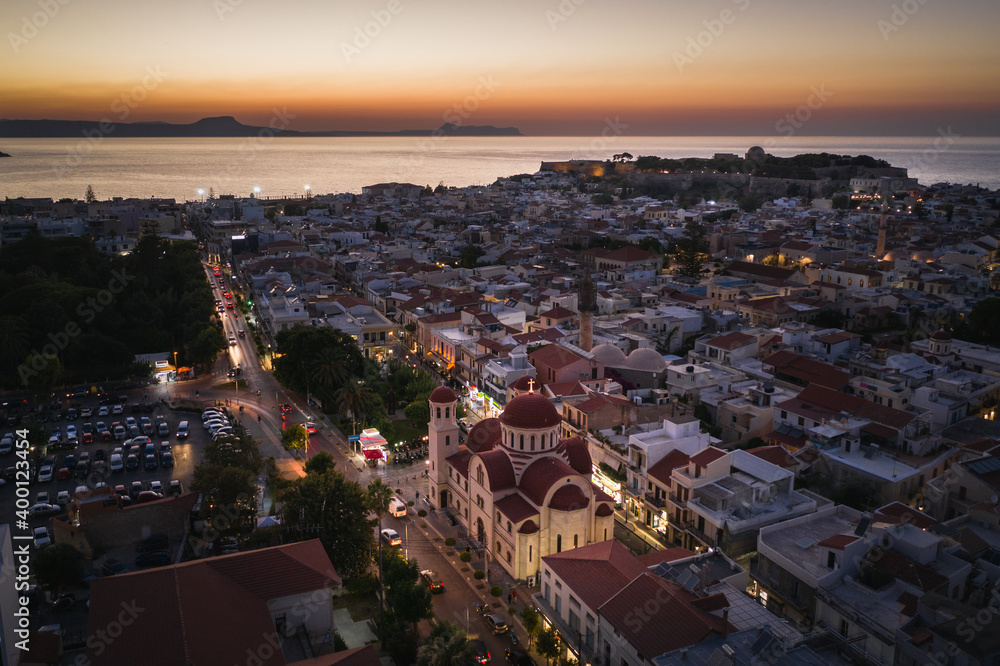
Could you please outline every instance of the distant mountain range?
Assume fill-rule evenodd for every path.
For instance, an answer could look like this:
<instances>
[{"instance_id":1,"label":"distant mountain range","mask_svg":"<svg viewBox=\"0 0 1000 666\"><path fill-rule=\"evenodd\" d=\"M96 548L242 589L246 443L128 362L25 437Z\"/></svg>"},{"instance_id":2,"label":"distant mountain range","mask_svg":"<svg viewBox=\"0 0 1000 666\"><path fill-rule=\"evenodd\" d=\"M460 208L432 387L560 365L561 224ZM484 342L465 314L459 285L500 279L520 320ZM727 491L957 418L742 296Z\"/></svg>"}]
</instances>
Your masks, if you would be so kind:
<instances>
[{"instance_id":1,"label":"distant mountain range","mask_svg":"<svg viewBox=\"0 0 1000 666\"><path fill-rule=\"evenodd\" d=\"M464 126L446 123L435 130L403 130L392 132L364 131L296 131L244 125L231 116L205 118L189 124L176 124L159 121L126 123L115 123L95 121L34 120L0 120L0 138L66 138L84 136L100 136L137 138L184 137L241 137L262 136L309 137L446 136L522 136L521 132L515 127L499 128L490 125L482 126Z\"/></svg>"}]
</instances>

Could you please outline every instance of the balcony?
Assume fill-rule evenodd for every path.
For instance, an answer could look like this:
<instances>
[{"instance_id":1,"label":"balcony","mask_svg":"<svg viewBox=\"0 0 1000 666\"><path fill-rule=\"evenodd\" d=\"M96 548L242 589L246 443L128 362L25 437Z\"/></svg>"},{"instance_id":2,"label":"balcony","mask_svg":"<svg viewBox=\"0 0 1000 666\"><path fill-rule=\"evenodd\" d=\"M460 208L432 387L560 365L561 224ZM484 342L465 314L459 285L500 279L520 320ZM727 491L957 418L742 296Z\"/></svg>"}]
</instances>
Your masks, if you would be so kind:
<instances>
[{"instance_id":1,"label":"balcony","mask_svg":"<svg viewBox=\"0 0 1000 666\"><path fill-rule=\"evenodd\" d=\"M716 544L715 539L710 537L704 532L696 527L696 523L693 521L688 521L684 523L684 530L695 539L707 547L714 547Z\"/></svg>"},{"instance_id":2,"label":"balcony","mask_svg":"<svg viewBox=\"0 0 1000 666\"><path fill-rule=\"evenodd\" d=\"M653 506L661 509L666 506L666 502L664 498L656 496L655 494L650 492L646 492L644 496L645 501L649 504Z\"/></svg>"},{"instance_id":3,"label":"balcony","mask_svg":"<svg viewBox=\"0 0 1000 666\"><path fill-rule=\"evenodd\" d=\"M669 493L667 498L670 504L671 504L678 508L683 510L687 509L687 502L681 499L674 493Z\"/></svg>"}]
</instances>

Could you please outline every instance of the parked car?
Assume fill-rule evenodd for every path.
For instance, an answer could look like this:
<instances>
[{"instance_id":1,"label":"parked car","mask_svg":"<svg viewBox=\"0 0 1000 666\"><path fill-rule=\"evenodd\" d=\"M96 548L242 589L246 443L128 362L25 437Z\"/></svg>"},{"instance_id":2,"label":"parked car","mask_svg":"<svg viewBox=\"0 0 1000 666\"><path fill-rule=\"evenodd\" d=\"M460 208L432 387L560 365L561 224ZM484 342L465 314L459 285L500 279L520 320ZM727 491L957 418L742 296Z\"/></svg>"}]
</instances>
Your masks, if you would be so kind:
<instances>
[{"instance_id":1,"label":"parked car","mask_svg":"<svg viewBox=\"0 0 1000 666\"><path fill-rule=\"evenodd\" d=\"M39 491L36 495L36 504L49 503L49 493L46 491Z\"/></svg>"},{"instance_id":2,"label":"parked car","mask_svg":"<svg viewBox=\"0 0 1000 666\"><path fill-rule=\"evenodd\" d=\"M116 454L111 455L110 462L110 471L114 473L124 472L124 465L123 460L121 454Z\"/></svg>"},{"instance_id":3,"label":"parked car","mask_svg":"<svg viewBox=\"0 0 1000 666\"><path fill-rule=\"evenodd\" d=\"M61 510L59 506L46 503L37 503L28 508L28 515L33 517L36 516L52 515L60 512Z\"/></svg>"},{"instance_id":4,"label":"parked car","mask_svg":"<svg viewBox=\"0 0 1000 666\"><path fill-rule=\"evenodd\" d=\"M135 500L139 503L143 503L150 502L162 499L163 495L152 491L147 490L141 492Z\"/></svg>"},{"instance_id":5,"label":"parked car","mask_svg":"<svg viewBox=\"0 0 1000 666\"><path fill-rule=\"evenodd\" d=\"M526 653L515 648L507 648L505 651L505 657L507 662L513 666L536 666L534 660Z\"/></svg>"},{"instance_id":6,"label":"parked car","mask_svg":"<svg viewBox=\"0 0 1000 666\"><path fill-rule=\"evenodd\" d=\"M488 629L495 635L505 633L509 631L509 627L503 617L503 616L497 613L490 613L484 616L484 620Z\"/></svg>"},{"instance_id":7,"label":"parked car","mask_svg":"<svg viewBox=\"0 0 1000 666\"><path fill-rule=\"evenodd\" d=\"M70 502L71 498L69 491L62 490L57 493L56 502L59 506L64 507Z\"/></svg>"},{"instance_id":8,"label":"parked car","mask_svg":"<svg viewBox=\"0 0 1000 666\"><path fill-rule=\"evenodd\" d=\"M138 457L134 454L129 454L126 459L125 463L125 467L127 471L133 471L139 468L139 461Z\"/></svg>"},{"instance_id":9,"label":"parked car","mask_svg":"<svg viewBox=\"0 0 1000 666\"><path fill-rule=\"evenodd\" d=\"M33 539L35 548L40 549L50 545L51 541L47 528L43 526L42 527L38 527L33 530Z\"/></svg>"},{"instance_id":10,"label":"parked car","mask_svg":"<svg viewBox=\"0 0 1000 666\"><path fill-rule=\"evenodd\" d=\"M164 566L170 564L170 554L165 551L154 551L156 552L141 553L136 557L135 564L138 567L149 567Z\"/></svg>"},{"instance_id":11,"label":"parked car","mask_svg":"<svg viewBox=\"0 0 1000 666\"><path fill-rule=\"evenodd\" d=\"M168 490L169 494L173 495L177 495L181 494L182 490L181 484L179 480L175 479L169 482L168 486Z\"/></svg>"},{"instance_id":12,"label":"parked car","mask_svg":"<svg viewBox=\"0 0 1000 666\"><path fill-rule=\"evenodd\" d=\"M174 460L172 455L169 451L161 454L161 466L168 469L172 468L174 465Z\"/></svg>"},{"instance_id":13,"label":"parked car","mask_svg":"<svg viewBox=\"0 0 1000 666\"><path fill-rule=\"evenodd\" d=\"M389 528L381 529L381 537L388 545L393 546L401 545L402 541L398 533L393 529Z\"/></svg>"},{"instance_id":14,"label":"parked car","mask_svg":"<svg viewBox=\"0 0 1000 666\"><path fill-rule=\"evenodd\" d=\"M67 480L71 477L71 472L69 468L64 466L59 468L56 474L56 478L58 481Z\"/></svg>"},{"instance_id":15,"label":"parked car","mask_svg":"<svg viewBox=\"0 0 1000 666\"><path fill-rule=\"evenodd\" d=\"M38 473L38 482L41 483L50 482L53 477L53 467L50 465L42 465Z\"/></svg>"},{"instance_id":16,"label":"parked car","mask_svg":"<svg viewBox=\"0 0 1000 666\"><path fill-rule=\"evenodd\" d=\"M106 576L116 575L127 571L127 568L124 563L116 559L107 558L101 568L101 573Z\"/></svg>"}]
</instances>

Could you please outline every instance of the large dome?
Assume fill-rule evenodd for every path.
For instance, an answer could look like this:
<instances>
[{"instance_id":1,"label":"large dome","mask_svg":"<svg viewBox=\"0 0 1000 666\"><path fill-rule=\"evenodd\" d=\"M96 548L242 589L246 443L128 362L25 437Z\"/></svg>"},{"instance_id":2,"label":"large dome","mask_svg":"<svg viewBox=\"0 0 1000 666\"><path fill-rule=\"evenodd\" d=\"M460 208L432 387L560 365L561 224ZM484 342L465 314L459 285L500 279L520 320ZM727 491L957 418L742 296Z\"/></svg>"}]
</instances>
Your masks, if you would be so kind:
<instances>
[{"instance_id":1,"label":"large dome","mask_svg":"<svg viewBox=\"0 0 1000 666\"><path fill-rule=\"evenodd\" d=\"M938 341L952 341L952 335L943 329L939 329L930 335L930 339Z\"/></svg>"},{"instance_id":2,"label":"large dome","mask_svg":"<svg viewBox=\"0 0 1000 666\"><path fill-rule=\"evenodd\" d=\"M551 401L538 393L530 392L515 396L507 405L499 417L502 424L508 427L522 429L542 429L554 427L561 423L562 417Z\"/></svg>"},{"instance_id":3,"label":"large dome","mask_svg":"<svg viewBox=\"0 0 1000 666\"><path fill-rule=\"evenodd\" d=\"M626 360L627 367L637 370L647 370L655 372L660 372L666 368L667 364L662 355L653 349L647 348L641 348L633 351L629 354Z\"/></svg>"},{"instance_id":4,"label":"large dome","mask_svg":"<svg viewBox=\"0 0 1000 666\"><path fill-rule=\"evenodd\" d=\"M595 346L590 352L595 358L606 366L619 367L625 364L626 357L623 351L619 347L607 343Z\"/></svg>"},{"instance_id":5,"label":"large dome","mask_svg":"<svg viewBox=\"0 0 1000 666\"><path fill-rule=\"evenodd\" d=\"M488 418L478 422L470 429L466 439L466 446L470 451L477 452L481 452L493 449L500 441L502 436L500 420L496 418Z\"/></svg>"},{"instance_id":6,"label":"large dome","mask_svg":"<svg viewBox=\"0 0 1000 666\"><path fill-rule=\"evenodd\" d=\"M432 391L429 397L430 403L444 404L458 401L457 398L453 390L445 386L439 386Z\"/></svg>"}]
</instances>

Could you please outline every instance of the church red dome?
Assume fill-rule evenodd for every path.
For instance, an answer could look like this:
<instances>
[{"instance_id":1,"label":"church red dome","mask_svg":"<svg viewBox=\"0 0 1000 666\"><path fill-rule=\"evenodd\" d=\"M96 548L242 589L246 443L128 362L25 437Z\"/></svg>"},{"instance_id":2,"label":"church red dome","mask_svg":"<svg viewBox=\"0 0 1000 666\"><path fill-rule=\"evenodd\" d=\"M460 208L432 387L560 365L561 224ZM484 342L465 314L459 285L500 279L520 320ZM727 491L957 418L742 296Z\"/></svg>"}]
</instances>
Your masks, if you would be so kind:
<instances>
[{"instance_id":1,"label":"church red dome","mask_svg":"<svg viewBox=\"0 0 1000 666\"><path fill-rule=\"evenodd\" d=\"M506 406L499 418L502 424L508 427L522 429L542 429L554 427L561 423L562 418L559 412L550 400L537 393L529 392L514 397Z\"/></svg>"},{"instance_id":2,"label":"church red dome","mask_svg":"<svg viewBox=\"0 0 1000 666\"><path fill-rule=\"evenodd\" d=\"M470 451L477 452L481 452L491 450L500 443L502 435L500 421L496 418L489 418L480 421L473 426L469 431L466 440L466 446Z\"/></svg>"},{"instance_id":3,"label":"church red dome","mask_svg":"<svg viewBox=\"0 0 1000 666\"><path fill-rule=\"evenodd\" d=\"M445 386L439 386L432 391L429 397L429 402L434 403L443 404L457 401L457 397L453 390Z\"/></svg>"},{"instance_id":4,"label":"church red dome","mask_svg":"<svg viewBox=\"0 0 1000 666\"><path fill-rule=\"evenodd\" d=\"M952 341L952 335L943 329L939 329L930 335L930 339L938 341Z\"/></svg>"},{"instance_id":5,"label":"church red dome","mask_svg":"<svg viewBox=\"0 0 1000 666\"><path fill-rule=\"evenodd\" d=\"M517 379L511 386L512 389L520 391L527 391L532 390L534 386L539 383L530 375L524 375Z\"/></svg>"}]
</instances>

